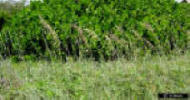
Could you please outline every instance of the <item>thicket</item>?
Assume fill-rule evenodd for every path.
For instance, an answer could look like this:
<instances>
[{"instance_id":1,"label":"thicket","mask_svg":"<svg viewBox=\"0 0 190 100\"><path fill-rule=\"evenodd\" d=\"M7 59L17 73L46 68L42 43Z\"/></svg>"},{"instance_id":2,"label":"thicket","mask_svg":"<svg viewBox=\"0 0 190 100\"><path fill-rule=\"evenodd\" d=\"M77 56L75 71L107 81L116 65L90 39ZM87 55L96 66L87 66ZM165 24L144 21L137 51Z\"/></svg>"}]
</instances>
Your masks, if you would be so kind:
<instances>
[{"instance_id":1,"label":"thicket","mask_svg":"<svg viewBox=\"0 0 190 100\"><path fill-rule=\"evenodd\" d=\"M102 58L106 60L113 59L120 57L130 57L138 53L143 55L148 51L153 54L166 54L176 49L185 50L188 46L188 36L187 32L189 28L189 19L185 10L189 6L183 7L172 0L45 0L42 2L31 2L31 5L23 9L11 17L11 18L4 26L0 33L0 54L2 57L17 56L24 56L28 57L32 55L39 58L48 57L48 58L55 57L60 57L65 59L67 56L78 57L91 57L97 60Z\"/></svg>"},{"instance_id":2,"label":"thicket","mask_svg":"<svg viewBox=\"0 0 190 100\"><path fill-rule=\"evenodd\" d=\"M20 10L24 7L24 3L23 2L11 3L11 1L9 0L8 1L4 2L6 1L0 1L0 32L2 28L3 28L4 24L8 23L8 22L11 18L11 16L15 15Z\"/></svg>"}]
</instances>

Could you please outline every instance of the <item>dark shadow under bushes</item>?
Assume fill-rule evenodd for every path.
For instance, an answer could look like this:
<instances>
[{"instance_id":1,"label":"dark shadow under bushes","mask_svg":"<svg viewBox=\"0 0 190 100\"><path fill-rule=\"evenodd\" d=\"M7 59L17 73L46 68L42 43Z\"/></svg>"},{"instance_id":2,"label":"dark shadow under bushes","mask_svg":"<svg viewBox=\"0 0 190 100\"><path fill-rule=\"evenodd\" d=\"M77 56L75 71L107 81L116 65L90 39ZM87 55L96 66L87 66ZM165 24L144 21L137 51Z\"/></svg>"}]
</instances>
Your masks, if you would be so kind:
<instances>
[{"instance_id":1,"label":"dark shadow under bushes","mask_svg":"<svg viewBox=\"0 0 190 100\"><path fill-rule=\"evenodd\" d=\"M5 24L5 19L4 18L0 18L0 30L2 29L4 22Z\"/></svg>"},{"instance_id":2,"label":"dark shadow under bushes","mask_svg":"<svg viewBox=\"0 0 190 100\"><path fill-rule=\"evenodd\" d=\"M188 7L181 6L181 4L178 4L171 0L145 0L147 1L139 0L118 0L114 1L100 0L81 0L81 2L57 0L44 0L44 3L38 2L32 2L30 6L24 8L13 16L6 26L5 25L1 31L0 40L0 55L23 57L21 56L35 55L36 58L49 58L62 59L66 61L66 57L74 57L75 59L82 58L93 58L98 61L103 59L106 60L113 60L122 57L130 58L136 56L142 56L149 52L151 54L168 54L176 50L183 50L187 49L188 43L188 38L187 31L190 25L188 23L190 22L186 12Z\"/></svg>"}]
</instances>

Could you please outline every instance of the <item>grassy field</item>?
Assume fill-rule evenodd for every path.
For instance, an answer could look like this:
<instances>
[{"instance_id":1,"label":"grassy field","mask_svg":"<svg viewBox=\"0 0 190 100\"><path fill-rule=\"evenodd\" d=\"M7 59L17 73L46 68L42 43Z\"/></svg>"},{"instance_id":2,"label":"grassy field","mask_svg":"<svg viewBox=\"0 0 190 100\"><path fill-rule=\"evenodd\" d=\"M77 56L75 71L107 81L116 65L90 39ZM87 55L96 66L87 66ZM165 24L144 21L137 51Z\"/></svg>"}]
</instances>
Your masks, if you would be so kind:
<instances>
[{"instance_id":1,"label":"grassy field","mask_svg":"<svg viewBox=\"0 0 190 100\"><path fill-rule=\"evenodd\" d=\"M46 61L25 61L18 63L11 62L11 60L5 60L0 62L0 100L56 100L95 100L157 100L157 93L163 92L176 93L176 92L183 93L190 93L190 53L186 53L183 55L173 55L158 57L160 56L149 56L138 58L128 61L124 59L120 59L116 61L104 62L99 63L89 60L70 61L66 63L63 63L59 61L54 61L50 63Z\"/></svg>"}]
</instances>

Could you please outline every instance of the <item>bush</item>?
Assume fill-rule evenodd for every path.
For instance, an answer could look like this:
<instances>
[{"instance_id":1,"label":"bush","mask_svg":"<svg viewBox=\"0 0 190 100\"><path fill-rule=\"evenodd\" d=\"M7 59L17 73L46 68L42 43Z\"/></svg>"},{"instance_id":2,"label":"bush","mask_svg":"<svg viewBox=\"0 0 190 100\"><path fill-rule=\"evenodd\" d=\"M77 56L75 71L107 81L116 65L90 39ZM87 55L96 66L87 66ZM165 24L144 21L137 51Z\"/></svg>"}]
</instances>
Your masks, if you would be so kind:
<instances>
[{"instance_id":1,"label":"bush","mask_svg":"<svg viewBox=\"0 0 190 100\"><path fill-rule=\"evenodd\" d=\"M102 58L107 59L114 59L121 56L128 57L133 56L139 48L142 55L146 51L151 51L152 54L161 52L168 53L179 48L183 50L187 48L187 37L188 19L183 9L187 9L171 0L131 0L114 0L116 1L108 0L71 0L67 1L61 0L44 0L44 2L32 2L30 6L15 14L7 26L2 29L0 36L0 53L4 56L17 55L21 56L28 55L35 55L38 57L63 57L72 56L76 57L80 56L85 57L92 57L98 60Z\"/></svg>"}]
</instances>

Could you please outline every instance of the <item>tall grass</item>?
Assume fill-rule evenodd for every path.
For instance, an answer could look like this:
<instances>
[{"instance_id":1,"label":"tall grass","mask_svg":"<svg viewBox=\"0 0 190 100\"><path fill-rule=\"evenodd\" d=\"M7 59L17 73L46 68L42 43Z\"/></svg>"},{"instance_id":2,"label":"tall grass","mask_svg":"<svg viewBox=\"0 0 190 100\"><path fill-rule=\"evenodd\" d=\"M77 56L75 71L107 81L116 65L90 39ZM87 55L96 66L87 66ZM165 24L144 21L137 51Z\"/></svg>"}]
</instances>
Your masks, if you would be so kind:
<instances>
[{"instance_id":1,"label":"tall grass","mask_svg":"<svg viewBox=\"0 0 190 100\"><path fill-rule=\"evenodd\" d=\"M186 53L180 56L179 55L157 56L150 56L135 58L129 61L122 59L118 59L117 61L107 62L96 62L89 60L83 60L73 61L71 58L67 63L63 63L59 61L48 62L46 61L24 61L19 63L15 63L10 60L5 60L0 62L0 99L5 100L11 100L11 98L18 100L71 100L75 99L86 100L150 100L157 100L157 94L161 92L172 93L190 93L190 77L190 53Z\"/></svg>"}]
</instances>

